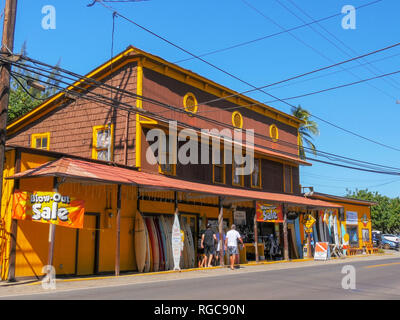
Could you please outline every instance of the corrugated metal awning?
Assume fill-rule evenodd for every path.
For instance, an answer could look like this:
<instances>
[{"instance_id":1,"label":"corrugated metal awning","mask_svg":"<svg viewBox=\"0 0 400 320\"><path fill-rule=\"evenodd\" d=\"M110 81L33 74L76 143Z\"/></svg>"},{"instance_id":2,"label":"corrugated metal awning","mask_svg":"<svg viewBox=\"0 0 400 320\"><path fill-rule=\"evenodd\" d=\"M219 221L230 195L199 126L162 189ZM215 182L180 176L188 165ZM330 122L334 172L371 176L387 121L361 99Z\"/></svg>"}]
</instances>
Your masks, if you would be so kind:
<instances>
[{"instance_id":1,"label":"corrugated metal awning","mask_svg":"<svg viewBox=\"0 0 400 320\"><path fill-rule=\"evenodd\" d=\"M14 179L42 177L54 177L67 178L84 182L88 182L108 184L117 184L142 186L151 189L158 189L175 191L192 192L218 196L226 196L249 200L262 200L277 203L286 203L294 205L307 206L317 208L342 208L340 205L324 201L311 199L300 196L236 188L205 184L183 180L165 176L160 174L155 174L138 171L134 169L130 169L104 163L93 162L65 157L48 162L36 168L18 173L6 179Z\"/></svg>"}]
</instances>

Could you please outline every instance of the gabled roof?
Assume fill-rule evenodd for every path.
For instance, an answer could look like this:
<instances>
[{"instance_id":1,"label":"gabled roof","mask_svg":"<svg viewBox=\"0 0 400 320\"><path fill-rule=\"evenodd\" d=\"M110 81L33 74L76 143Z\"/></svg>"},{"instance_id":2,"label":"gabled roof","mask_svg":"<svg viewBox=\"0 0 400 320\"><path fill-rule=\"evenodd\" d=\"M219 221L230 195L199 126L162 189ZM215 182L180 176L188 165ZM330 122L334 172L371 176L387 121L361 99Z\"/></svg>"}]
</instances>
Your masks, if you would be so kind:
<instances>
[{"instance_id":1,"label":"gabled roof","mask_svg":"<svg viewBox=\"0 0 400 320\"><path fill-rule=\"evenodd\" d=\"M85 75L86 78L90 78L99 81L110 73L110 67L112 64L112 72L115 72L127 64L127 63L140 60L146 68L152 68L158 72L174 72L174 76L179 79L182 75L182 81L189 78L193 80L193 86L198 85L200 89L220 97L233 95L237 96L226 99L247 108L251 108L264 115L289 124L298 128L302 121L293 116L261 103L253 99L214 82L189 70L185 69L156 56L132 46L130 46L122 52ZM7 135L11 135L16 133L27 125L47 114L63 103L71 99L63 92L59 92L42 103L25 115L17 119L7 126ZM83 78L66 89L74 91L74 87L78 86L89 87L93 85ZM257 107L245 105L253 105L259 104ZM165 68L159 68L160 64Z\"/></svg>"},{"instance_id":2,"label":"gabled roof","mask_svg":"<svg viewBox=\"0 0 400 320\"><path fill-rule=\"evenodd\" d=\"M326 200L331 201L337 203L346 203L359 205L366 206L370 206L377 205L377 203L372 201L367 201L367 200L351 198L340 196L327 194L316 192L312 192L305 194L306 197L314 199Z\"/></svg>"}]
</instances>

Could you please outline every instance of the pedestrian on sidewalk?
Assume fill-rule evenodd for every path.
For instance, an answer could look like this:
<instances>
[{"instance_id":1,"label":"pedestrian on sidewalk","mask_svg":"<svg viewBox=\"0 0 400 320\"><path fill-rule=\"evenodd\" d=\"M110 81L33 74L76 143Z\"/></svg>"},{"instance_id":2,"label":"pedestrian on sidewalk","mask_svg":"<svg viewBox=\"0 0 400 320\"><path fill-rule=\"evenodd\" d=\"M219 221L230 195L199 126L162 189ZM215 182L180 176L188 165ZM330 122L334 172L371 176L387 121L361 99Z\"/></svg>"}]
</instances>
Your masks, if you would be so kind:
<instances>
[{"instance_id":1,"label":"pedestrian on sidewalk","mask_svg":"<svg viewBox=\"0 0 400 320\"><path fill-rule=\"evenodd\" d=\"M238 231L236 231L236 226L232 223L231 230L227 232L226 236L225 245L225 249L228 253L230 257L230 269L233 270L234 268L234 264L236 256L239 254L238 245L238 239L241 243L241 245L243 245L243 241Z\"/></svg>"},{"instance_id":2,"label":"pedestrian on sidewalk","mask_svg":"<svg viewBox=\"0 0 400 320\"><path fill-rule=\"evenodd\" d=\"M204 250L204 259L202 264L206 267L211 267L212 260L213 256L215 253L215 242L217 239L215 234L211 227L211 226L210 222L209 224L208 222L206 231L203 233L201 242L201 246Z\"/></svg>"}]
</instances>

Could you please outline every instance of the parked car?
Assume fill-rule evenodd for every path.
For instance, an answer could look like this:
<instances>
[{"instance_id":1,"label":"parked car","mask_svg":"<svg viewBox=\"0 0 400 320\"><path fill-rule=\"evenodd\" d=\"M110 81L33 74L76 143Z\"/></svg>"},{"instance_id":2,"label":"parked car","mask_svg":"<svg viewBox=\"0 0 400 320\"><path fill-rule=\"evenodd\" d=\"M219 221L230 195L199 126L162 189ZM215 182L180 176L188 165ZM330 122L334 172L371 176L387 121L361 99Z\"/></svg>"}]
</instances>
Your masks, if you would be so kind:
<instances>
[{"instance_id":1,"label":"parked car","mask_svg":"<svg viewBox=\"0 0 400 320\"><path fill-rule=\"evenodd\" d=\"M372 231L372 242L374 247L379 247L381 243L381 237L382 233L378 231Z\"/></svg>"},{"instance_id":2,"label":"parked car","mask_svg":"<svg viewBox=\"0 0 400 320\"><path fill-rule=\"evenodd\" d=\"M380 246L381 246L385 249L392 249L399 250L399 242L398 238L394 235L390 234L383 234L382 233Z\"/></svg>"}]
</instances>

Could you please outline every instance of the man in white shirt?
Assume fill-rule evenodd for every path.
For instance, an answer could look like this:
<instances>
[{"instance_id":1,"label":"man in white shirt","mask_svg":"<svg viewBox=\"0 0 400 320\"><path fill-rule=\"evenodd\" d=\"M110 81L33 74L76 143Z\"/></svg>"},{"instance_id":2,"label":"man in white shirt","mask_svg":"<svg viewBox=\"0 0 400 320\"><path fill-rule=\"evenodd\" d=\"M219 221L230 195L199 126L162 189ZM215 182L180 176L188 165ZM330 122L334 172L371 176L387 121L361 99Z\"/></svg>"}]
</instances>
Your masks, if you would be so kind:
<instances>
[{"instance_id":1,"label":"man in white shirt","mask_svg":"<svg viewBox=\"0 0 400 320\"><path fill-rule=\"evenodd\" d=\"M226 236L225 245L225 250L229 252L228 253L230 257L230 267L232 271L234 268L234 264L236 256L237 255L239 254L237 240L239 240L243 246L243 241L239 233L235 230L236 228L234 224L232 224L231 229L231 230L227 232Z\"/></svg>"}]
</instances>

